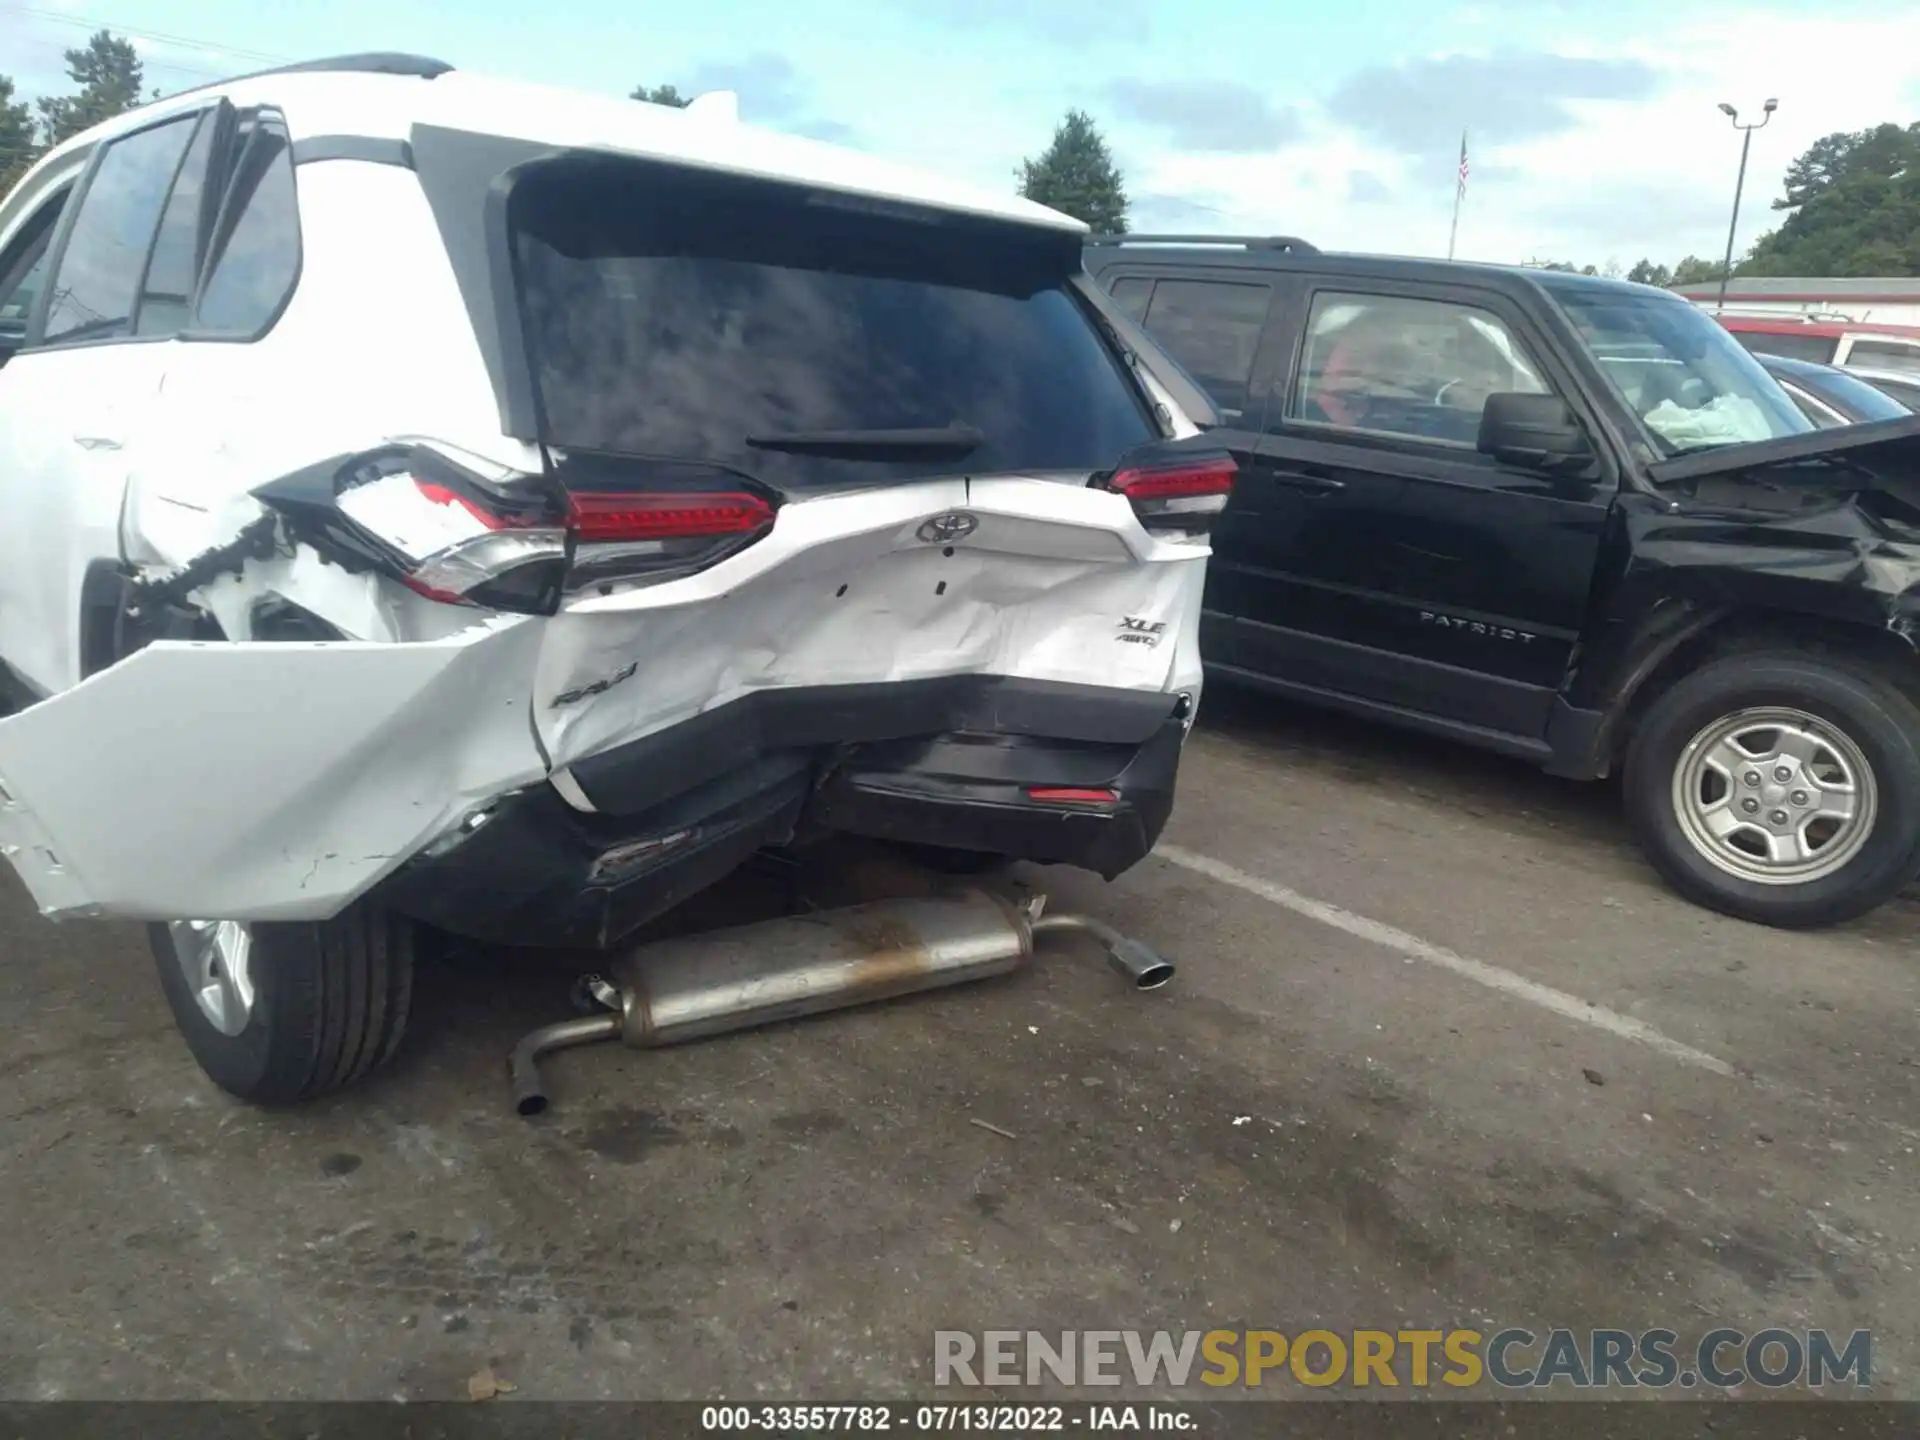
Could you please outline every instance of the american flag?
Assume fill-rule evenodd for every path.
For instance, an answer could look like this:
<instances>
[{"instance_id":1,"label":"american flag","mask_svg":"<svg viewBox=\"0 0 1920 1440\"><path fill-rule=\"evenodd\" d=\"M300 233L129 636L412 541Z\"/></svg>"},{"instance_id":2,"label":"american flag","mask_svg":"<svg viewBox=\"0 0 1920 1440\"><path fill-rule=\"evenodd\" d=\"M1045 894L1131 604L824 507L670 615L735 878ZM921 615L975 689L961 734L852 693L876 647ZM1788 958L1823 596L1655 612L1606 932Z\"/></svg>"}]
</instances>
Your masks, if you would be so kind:
<instances>
[{"instance_id":1,"label":"american flag","mask_svg":"<svg viewBox=\"0 0 1920 1440\"><path fill-rule=\"evenodd\" d=\"M1458 173L1458 186L1461 193L1466 189L1469 174L1469 168L1466 132L1463 131Z\"/></svg>"}]
</instances>

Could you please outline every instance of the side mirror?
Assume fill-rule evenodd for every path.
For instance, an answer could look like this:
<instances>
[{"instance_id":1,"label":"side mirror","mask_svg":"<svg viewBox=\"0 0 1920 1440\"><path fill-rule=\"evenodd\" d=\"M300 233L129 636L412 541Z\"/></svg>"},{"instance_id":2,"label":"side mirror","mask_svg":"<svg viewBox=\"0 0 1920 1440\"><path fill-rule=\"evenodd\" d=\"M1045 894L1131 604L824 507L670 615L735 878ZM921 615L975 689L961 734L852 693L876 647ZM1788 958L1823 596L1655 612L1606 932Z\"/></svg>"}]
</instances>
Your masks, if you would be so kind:
<instances>
[{"instance_id":1,"label":"side mirror","mask_svg":"<svg viewBox=\"0 0 1920 1440\"><path fill-rule=\"evenodd\" d=\"M1535 470L1556 471L1579 469L1594 459L1593 447L1567 402L1555 395L1509 392L1488 395L1482 414L1477 449L1506 464Z\"/></svg>"},{"instance_id":2,"label":"side mirror","mask_svg":"<svg viewBox=\"0 0 1920 1440\"><path fill-rule=\"evenodd\" d=\"M10 321L0 321L0 366L4 366L25 343L25 325Z\"/></svg>"}]
</instances>

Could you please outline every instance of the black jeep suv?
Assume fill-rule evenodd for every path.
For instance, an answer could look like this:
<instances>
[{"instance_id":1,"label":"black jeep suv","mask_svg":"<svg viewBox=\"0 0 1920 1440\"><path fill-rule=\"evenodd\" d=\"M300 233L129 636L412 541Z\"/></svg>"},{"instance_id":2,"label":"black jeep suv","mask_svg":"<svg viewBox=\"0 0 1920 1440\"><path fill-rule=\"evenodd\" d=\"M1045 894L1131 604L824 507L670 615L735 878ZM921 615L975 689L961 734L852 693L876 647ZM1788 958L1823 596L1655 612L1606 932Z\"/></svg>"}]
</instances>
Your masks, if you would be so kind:
<instances>
[{"instance_id":1,"label":"black jeep suv","mask_svg":"<svg viewBox=\"0 0 1920 1440\"><path fill-rule=\"evenodd\" d=\"M1660 289L1555 272L1320 252L1300 240L1130 236L1090 241L1084 261L1095 281L1214 398L1210 443L1231 449L1241 466L1234 498L1215 531L1202 638L1210 674L1507 752L1569 777L1600 778L1620 766L1631 816L1653 864L1685 895L1726 912L1778 926L1815 926L1854 917L1892 896L1920 870L1920 416L1821 431L1708 313Z\"/></svg>"}]
</instances>

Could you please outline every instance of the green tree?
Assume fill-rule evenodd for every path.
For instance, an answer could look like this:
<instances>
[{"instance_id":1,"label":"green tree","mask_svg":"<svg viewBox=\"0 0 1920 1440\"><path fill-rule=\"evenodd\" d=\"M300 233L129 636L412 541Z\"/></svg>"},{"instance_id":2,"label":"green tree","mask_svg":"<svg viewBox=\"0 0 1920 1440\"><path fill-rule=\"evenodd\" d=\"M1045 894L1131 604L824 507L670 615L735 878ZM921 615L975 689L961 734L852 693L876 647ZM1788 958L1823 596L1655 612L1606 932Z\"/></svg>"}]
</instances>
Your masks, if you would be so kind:
<instances>
[{"instance_id":1,"label":"green tree","mask_svg":"<svg viewBox=\"0 0 1920 1440\"><path fill-rule=\"evenodd\" d=\"M26 102L15 99L15 85L10 77L0 75L0 198L10 192L38 156L39 150L31 108Z\"/></svg>"},{"instance_id":2,"label":"green tree","mask_svg":"<svg viewBox=\"0 0 1920 1440\"><path fill-rule=\"evenodd\" d=\"M1667 283L1674 286L1698 284L1716 280L1720 277L1723 267L1721 262L1689 255L1676 264Z\"/></svg>"},{"instance_id":3,"label":"green tree","mask_svg":"<svg viewBox=\"0 0 1920 1440\"><path fill-rule=\"evenodd\" d=\"M1857 132L1839 132L1819 139L1788 168L1784 198L1774 204L1787 215L1779 227L1760 239L1738 269L1743 274L1825 276L1920 276L1920 121L1903 126L1888 123Z\"/></svg>"},{"instance_id":4,"label":"green tree","mask_svg":"<svg viewBox=\"0 0 1920 1440\"><path fill-rule=\"evenodd\" d=\"M1673 283L1673 272L1668 266L1656 263L1646 258L1642 258L1627 271L1626 277L1629 281L1663 288Z\"/></svg>"},{"instance_id":5,"label":"green tree","mask_svg":"<svg viewBox=\"0 0 1920 1440\"><path fill-rule=\"evenodd\" d=\"M1019 172L1021 195L1084 221L1096 233L1121 234L1128 230L1128 201L1122 177L1105 141L1086 112L1071 109L1057 128L1047 149L1039 157L1023 160Z\"/></svg>"},{"instance_id":6,"label":"green tree","mask_svg":"<svg viewBox=\"0 0 1920 1440\"><path fill-rule=\"evenodd\" d=\"M140 105L143 93L143 66L131 42L103 29L95 33L84 48L64 52L70 79L81 88L75 95L43 98L37 102L44 142L53 146L90 127Z\"/></svg>"},{"instance_id":7,"label":"green tree","mask_svg":"<svg viewBox=\"0 0 1920 1440\"><path fill-rule=\"evenodd\" d=\"M643 84L632 91L629 98L640 101L679 108L684 108L691 103L693 97L682 95L673 84L664 84L650 88Z\"/></svg>"}]
</instances>

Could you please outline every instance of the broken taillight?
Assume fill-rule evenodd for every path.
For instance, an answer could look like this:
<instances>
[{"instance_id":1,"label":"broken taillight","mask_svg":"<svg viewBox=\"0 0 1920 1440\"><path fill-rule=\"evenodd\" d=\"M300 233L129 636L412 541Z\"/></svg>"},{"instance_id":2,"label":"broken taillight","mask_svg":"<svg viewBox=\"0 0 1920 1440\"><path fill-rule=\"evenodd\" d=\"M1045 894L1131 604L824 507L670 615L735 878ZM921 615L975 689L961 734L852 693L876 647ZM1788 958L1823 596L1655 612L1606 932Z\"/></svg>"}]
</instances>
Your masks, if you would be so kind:
<instances>
[{"instance_id":1,"label":"broken taillight","mask_svg":"<svg viewBox=\"0 0 1920 1440\"><path fill-rule=\"evenodd\" d=\"M386 470L343 490L335 501L339 512L399 556L395 578L426 598L447 603L485 604L508 609L548 610L556 603L568 549L568 531L557 514L537 508L514 507L479 490L425 477L413 467Z\"/></svg>"},{"instance_id":2,"label":"broken taillight","mask_svg":"<svg viewBox=\"0 0 1920 1440\"><path fill-rule=\"evenodd\" d=\"M656 583L702 570L758 539L772 527L776 512L764 498L746 491L629 492L573 492L569 498L568 526L575 540L566 587L571 590L639 583Z\"/></svg>"},{"instance_id":3,"label":"broken taillight","mask_svg":"<svg viewBox=\"0 0 1920 1440\"><path fill-rule=\"evenodd\" d=\"M565 593L655 583L699 571L759 538L772 527L776 511L765 498L746 490L570 491L536 477L489 481L423 446L358 456L324 492L317 492L305 473L255 492L289 517L302 537L352 563L370 562L419 594L436 601L551 614Z\"/></svg>"},{"instance_id":4,"label":"broken taillight","mask_svg":"<svg viewBox=\"0 0 1920 1440\"><path fill-rule=\"evenodd\" d=\"M1233 490L1237 467L1231 456L1223 453L1125 467L1110 475L1103 487L1126 496L1143 527L1164 538L1203 538L1209 534L1215 518L1224 511Z\"/></svg>"}]
</instances>

